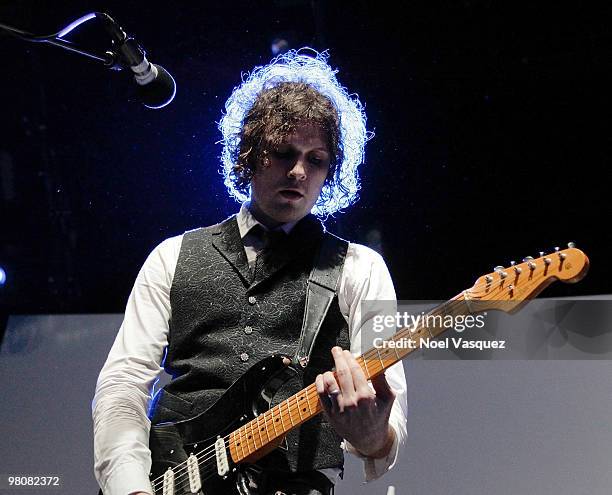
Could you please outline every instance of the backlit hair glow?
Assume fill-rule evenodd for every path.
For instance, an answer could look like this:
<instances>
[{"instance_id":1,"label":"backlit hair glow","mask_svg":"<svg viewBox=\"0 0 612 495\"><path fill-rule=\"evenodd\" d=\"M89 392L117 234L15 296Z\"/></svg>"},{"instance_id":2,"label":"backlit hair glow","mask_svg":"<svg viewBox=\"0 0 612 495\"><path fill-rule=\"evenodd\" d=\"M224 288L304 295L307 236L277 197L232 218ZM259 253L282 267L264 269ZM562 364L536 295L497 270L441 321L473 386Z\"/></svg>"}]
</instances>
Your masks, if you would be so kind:
<instances>
[{"instance_id":1,"label":"backlit hair glow","mask_svg":"<svg viewBox=\"0 0 612 495\"><path fill-rule=\"evenodd\" d=\"M347 90L340 85L336 77L337 70L333 70L327 63L328 51L319 53L309 47L298 50L291 50L274 58L268 65L257 67L249 74L244 74L242 84L234 89L225 106L225 111L219 123L222 138L220 142L223 146L221 158L224 183L230 195L241 203L250 197L250 177L245 177L244 167L239 166L241 156L250 153L251 149L241 151L241 138L246 118L261 92L278 86L283 83L305 83L330 101L337 114L339 125L339 137L336 150L331 150L334 157L330 174L324 184L321 194L312 211L317 216L326 217L351 205L357 201L360 182L358 167L363 161L365 142L374 135L366 129L366 117L363 107L356 94L348 94Z\"/></svg>"}]
</instances>

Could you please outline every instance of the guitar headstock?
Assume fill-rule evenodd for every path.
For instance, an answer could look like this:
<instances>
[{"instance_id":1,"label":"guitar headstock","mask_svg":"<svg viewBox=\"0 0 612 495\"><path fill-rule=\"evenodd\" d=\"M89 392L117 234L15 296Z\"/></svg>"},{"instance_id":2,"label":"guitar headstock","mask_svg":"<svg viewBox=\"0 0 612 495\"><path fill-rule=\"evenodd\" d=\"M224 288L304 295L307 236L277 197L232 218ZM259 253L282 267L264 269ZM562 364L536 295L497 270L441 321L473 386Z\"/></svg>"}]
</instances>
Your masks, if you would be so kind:
<instances>
[{"instance_id":1,"label":"guitar headstock","mask_svg":"<svg viewBox=\"0 0 612 495\"><path fill-rule=\"evenodd\" d=\"M478 278L473 287L463 293L469 301L475 303L478 312L490 309L497 309L509 312L516 311L528 300L533 298L554 281L559 280L568 283L574 283L579 281L586 275L589 265L588 257L580 250L574 247L574 243L569 243L567 249L561 250L557 248L551 253L545 255L542 251L539 258L525 257L520 265L512 263L510 267L497 266L492 272Z\"/></svg>"}]
</instances>

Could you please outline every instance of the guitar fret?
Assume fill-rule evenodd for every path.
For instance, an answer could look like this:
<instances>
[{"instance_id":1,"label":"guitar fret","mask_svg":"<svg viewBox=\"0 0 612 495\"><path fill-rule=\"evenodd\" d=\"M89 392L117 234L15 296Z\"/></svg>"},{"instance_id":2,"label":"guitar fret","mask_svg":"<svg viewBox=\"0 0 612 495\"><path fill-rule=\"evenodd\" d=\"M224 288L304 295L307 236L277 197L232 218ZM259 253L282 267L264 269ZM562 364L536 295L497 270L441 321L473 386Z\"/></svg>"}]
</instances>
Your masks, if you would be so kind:
<instances>
[{"instance_id":1,"label":"guitar fret","mask_svg":"<svg viewBox=\"0 0 612 495\"><path fill-rule=\"evenodd\" d=\"M274 407L269 410L271 416L273 428L274 430L274 437L276 438L278 435L276 428L274 416L274 411L275 407Z\"/></svg>"},{"instance_id":2,"label":"guitar fret","mask_svg":"<svg viewBox=\"0 0 612 495\"><path fill-rule=\"evenodd\" d=\"M250 423L252 424L251 428L253 432L253 439L255 447L255 451L256 450L262 446L263 446L263 444L260 432L258 426L258 417L255 417ZM260 444L258 447L257 442L257 437L259 437L259 440Z\"/></svg>"},{"instance_id":3,"label":"guitar fret","mask_svg":"<svg viewBox=\"0 0 612 495\"><path fill-rule=\"evenodd\" d=\"M303 418L301 411L301 402L299 401L303 400L303 395L297 394L296 397L297 397L296 402L297 407L299 416L301 421Z\"/></svg>"},{"instance_id":4,"label":"guitar fret","mask_svg":"<svg viewBox=\"0 0 612 495\"><path fill-rule=\"evenodd\" d=\"M267 416L267 412L262 415L262 417L263 423L268 442L270 441L270 435L268 429Z\"/></svg>"},{"instance_id":5,"label":"guitar fret","mask_svg":"<svg viewBox=\"0 0 612 495\"><path fill-rule=\"evenodd\" d=\"M396 357L398 361L402 359L401 358L398 351L397 347L392 348L394 349Z\"/></svg>"},{"instance_id":6,"label":"guitar fret","mask_svg":"<svg viewBox=\"0 0 612 495\"><path fill-rule=\"evenodd\" d=\"M236 430L238 434L238 445L239 445L242 452L242 458L245 458L244 445L243 432L242 434L243 427L241 427L237 430Z\"/></svg>"},{"instance_id":7,"label":"guitar fret","mask_svg":"<svg viewBox=\"0 0 612 495\"><path fill-rule=\"evenodd\" d=\"M244 447L248 456L251 452L248 436L248 423L242 427L243 429L243 449Z\"/></svg>"},{"instance_id":8,"label":"guitar fret","mask_svg":"<svg viewBox=\"0 0 612 495\"><path fill-rule=\"evenodd\" d=\"M282 406L282 402L277 406L279 409L279 414L283 431L284 432L288 431L286 427L285 426L283 419Z\"/></svg>"},{"instance_id":9,"label":"guitar fret","mask_svg":"<svg viewBox=\"0 0 612 495\"><path fill-rule=\"evenodd\" d=\"M306 402L308 406L309 412L312 417L313 413L310 403L310 400L308 396L308 389L306 389Z\"/></svg>"},{"instance_id":10,"label":"guitar fret","mask_svg":"<svg viewBox=\"0 0 612 495\"><path fill-rule=\"evenodd\" d=\"M432 330L430 330L428 325L425 326L425 327L431 338L432 339L434 339L435 338L431 331Z\"/></svg>"},{"instance_id":11,"label":"guitar fret","mask_svg":"<svg viewBox=\"0 0 612 495\"><path fill-rule=\"evenodd\" d=\"M261 434L262 431L265 431L267 436L267 430L264 421L264 425L265 426L261 427L260 422L263 415L259 415L258 417L257 415L257 424L260 437L260 439L262 446L263 446L265 442L264 441ZM269 440L269 435L268 437L268 442Z\"/></svg>"},{"instance_id":12,"label":"guitar fret","mask_svg":"<svg viewBox=\"0 0 612 495\"><path fill-rule=\"evenodd\" d=\"M246 424L251 427L250 428L251 432L250 437L252 439L253 447L253 453L257 448L255 438L255 432L253 429L253 421L248 421L250 422Z\"/></svg>"},{"instance_id":13,"label":"guitar fret","mask_svg":"<svg viewBox=\"0 0 612 495\"><path fill-rule=\"evenodd\" d=\"M257 432L258 437L259 435L260 444L263 445L263 443L260 430L259 427L259 416L256 416L252 422L253 423L254 421L254 427ZM255 445L256 447L257 449L257 445Z\"/></svg>"},{"instance_id":14,"label":"guitar fret","mask_svg":"<svg viewBox=\"0 0 612 495\"><path fill-rule=\"evenodd\" d=\"M368 365L367 359L363 359L364 368L368 379L371 379L371 375L369 370Z\"/></svg>"},{"instance_id":15,"label":"guitar fret","mask_svg":"<svg viewBox=\"0 0 612 495\"><path fill-rule=\"evenodd\" d=\"M384 366L384 362L383 362L380 354L379 349L376 349L376 352L379 360L381 364L382 369L383 371L385 367Z\"/></svg>"},{"instance_id":16,"label":"guitar fret","mask_svg":"<svg viewBox=\"0 0 612 495\"><path fill-rule=\"evenodd\" d=\"M261 434L261 427L259 424L261 415L257 416L257 433L259 436L259 442L261 445L261 447L263 447L265 442L262 435Z\"/></svg>"},{"instance_id":17,"label":"guitar fret","mask_svg":"<svg viewBox=\"0 0 612 495\"><path fill-rule=\"evenodd\" d=\"M259 426L259 416L257 416L252 420L254 431L256 431L258 436L260 445L258 447L257 445L257 441L254 433L255 446L257 450L259 448L264 445L264 443Z\"/></svg>"},{"instance_id":18,"label":"guitar fret","mask_svg":"<svg viewBox=\"0 0 612 495\"><path fill-rule=\"evenodd\" d=\"M287 400L283 401L287 403L287 409L290 421L292 425L293 427L294 425L293 420L291 416L291 413L289 407L289 399L285 399Z\"/></svg>"}]
</instances>

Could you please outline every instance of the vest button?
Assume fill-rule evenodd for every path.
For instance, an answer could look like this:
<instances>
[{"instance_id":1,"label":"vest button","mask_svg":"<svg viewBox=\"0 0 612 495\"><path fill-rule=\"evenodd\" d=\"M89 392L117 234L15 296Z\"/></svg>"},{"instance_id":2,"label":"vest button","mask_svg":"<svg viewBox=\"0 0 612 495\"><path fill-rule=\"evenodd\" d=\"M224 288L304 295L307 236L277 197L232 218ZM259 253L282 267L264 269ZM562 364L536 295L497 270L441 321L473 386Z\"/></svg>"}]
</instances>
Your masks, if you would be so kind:
<instances>
[{"instance_id":1,"label":"vest button","mask_svg":"<svg viewBox=\"0 0 612 495\"><path fill-rule=\"evenodd\" d=\"M249 296L248 301L251 305L254 305L257 301L255 297L256 296Z\"/></svg>"},{"instance_id":2,"label":"vest button","mask_svg":"<svg viewBox=\"0 0 612 495\"><path fill-rule=\"evenodd\" d=\"M252 327L250 326L245 326L244 331L244 333L248 335L252 333L253 331Z\"/></svg>"},{"instance_id":3,"label":"vest button","mask_svg":"<svg viewBox=\"0 0 612 495\"><path fill-rule=\"evenodd\" d=\"M248 361L249 357L250 356L246 353L242 353L240 356L240 360L244 362Z\"/></svg>"}]
</instances>

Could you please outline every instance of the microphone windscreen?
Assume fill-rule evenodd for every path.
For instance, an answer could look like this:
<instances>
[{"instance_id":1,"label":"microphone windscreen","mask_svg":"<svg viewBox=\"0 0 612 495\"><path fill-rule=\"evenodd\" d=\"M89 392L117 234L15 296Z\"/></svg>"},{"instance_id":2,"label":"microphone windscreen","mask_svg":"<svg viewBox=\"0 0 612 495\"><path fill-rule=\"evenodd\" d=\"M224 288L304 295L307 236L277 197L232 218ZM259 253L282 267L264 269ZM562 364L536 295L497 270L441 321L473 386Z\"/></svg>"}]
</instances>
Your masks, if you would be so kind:
<instances>
[{"instance_id":1,"label":"microphone windscreen","mask_svg":"<svg viewBox=\"0 0 612 495\"><path fill-rule=\"evenodd\" d=\"M152 64L157 70L157 75L153 81L144 85L138 85L137 90L138 97L146 107L153 109L158 109L167 105L173 100L176 93L176 83L172 76L162 67L156 64Z\"/></svg>"}]
</instances>

